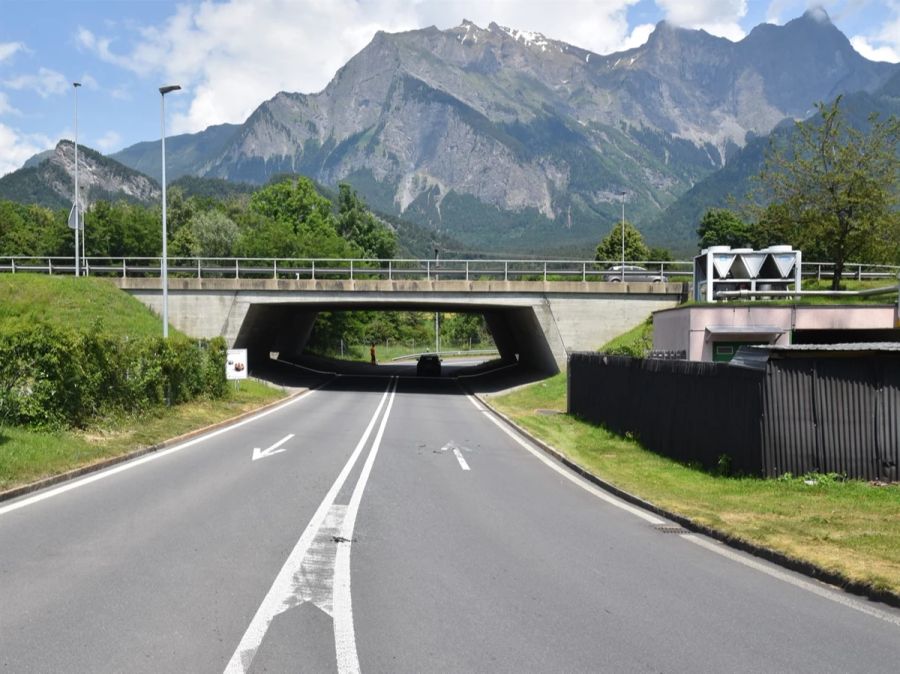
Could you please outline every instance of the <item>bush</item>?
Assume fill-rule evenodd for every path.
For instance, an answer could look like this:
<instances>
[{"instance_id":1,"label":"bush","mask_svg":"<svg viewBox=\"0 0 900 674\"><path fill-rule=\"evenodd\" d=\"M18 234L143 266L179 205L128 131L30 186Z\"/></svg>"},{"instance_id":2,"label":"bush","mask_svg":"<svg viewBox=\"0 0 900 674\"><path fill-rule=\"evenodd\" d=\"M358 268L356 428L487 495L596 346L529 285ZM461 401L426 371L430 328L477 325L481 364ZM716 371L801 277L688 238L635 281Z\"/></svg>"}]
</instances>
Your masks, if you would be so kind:
<instances>
[{"instance_id":1,"label":"bush","mask_svg":"<svg viewBox=\"0 0 900 674\"><path fill-rule=\"evenodd\" d=\"M180 338L164 339L160 337L132 339L97 332L83 333L46 324L10 323L0 331L0 423L36 427L83 427L92 419L110 413L133 414L164 403L175 404L201 397L219 398L228 393L225 378L225 343L220 337L206 343Z\"/></svg>"}]
</instances>

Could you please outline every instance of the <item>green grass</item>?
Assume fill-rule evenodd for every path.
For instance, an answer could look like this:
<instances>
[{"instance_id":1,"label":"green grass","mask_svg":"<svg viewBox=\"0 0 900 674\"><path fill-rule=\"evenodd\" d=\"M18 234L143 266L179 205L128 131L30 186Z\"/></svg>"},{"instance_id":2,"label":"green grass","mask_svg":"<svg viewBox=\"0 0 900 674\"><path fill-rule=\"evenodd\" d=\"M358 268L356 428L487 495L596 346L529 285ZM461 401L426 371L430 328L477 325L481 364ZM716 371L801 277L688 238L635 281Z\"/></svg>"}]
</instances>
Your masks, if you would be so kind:
<instances>
[{"instance_id":1,"label":"green grass","mask_svg":"<svg viewBox=\"0 0 900 674\"><path fill-rule=\"evenodd\" d=\"M652 349L653 343L653 321L651 316L647 320L603 345L597 350L602 353L630 356L643 359Z\"/></svg>"},{"instance_id":2,"label":"green grass","mask_svg":"<svg viewBox=\"0 0 900 674\"><path fill-rule=\"evenodd\" d=\"M121 291L110 280L87 277L51 276L36 274L2 274L0 281L0 327L5 322L19 320L27 322L49 322L82 331L89 331L100 327L107 333L135 337L158 336L162 331L160 318L133 297Z\"/></svg>"},{"instance_id":3,"label":"green grass","mask_svg":"<svg viewBox=\"0 0 900 674\"><path fill-rule=\"evenodd\" d=\"M136 417L105 419L84 430L49 432L13 427L0 426L0 491L6 490L158 443L188 432L232 417L283 397L283 391L252 380L245 380L223 400L201 400L169 408L159 408L147 414Z\"/></svg>"},{"instance_id":4,"label":"green grass","mask_svg":"<svg viewBox=\"0 0 900 674\"><path fill-rule=\"evenodd\" d=\"M644 450L639 444L565 414L554 415L536 414L536 409L566 410L566 378L562 373L550 379L491 400L494 405L526 429L602 479L669 510L733 536L802 559L877 589L900 593L900 485L879 486L860 481L842 481L823 476L806 476L815 484L808 484L801 478L771 480L715 476Z\"/></svg>"}]
</instances>

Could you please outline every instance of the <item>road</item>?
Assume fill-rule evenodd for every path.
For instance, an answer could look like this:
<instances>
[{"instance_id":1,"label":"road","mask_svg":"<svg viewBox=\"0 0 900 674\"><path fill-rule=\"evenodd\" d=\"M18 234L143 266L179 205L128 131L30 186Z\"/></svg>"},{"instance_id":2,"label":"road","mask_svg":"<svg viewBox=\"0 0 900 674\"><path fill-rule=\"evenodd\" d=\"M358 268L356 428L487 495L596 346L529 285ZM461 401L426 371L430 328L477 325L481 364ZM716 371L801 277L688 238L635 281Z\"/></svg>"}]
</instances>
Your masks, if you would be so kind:
<instances>
[{"instance_id":1,"label":"road","mask_svg":"<svg viewBox=\"0 0 900 674\"><path fill-rule=\"evenodd\" d=\"M258 418L71 483L0 504L0 669L12 672L260 672L269 671L348 672L896 672L900 656L900 611L850 596L696 536L600 492L526 446L452 380L343 376Z\"/></svg>"}]
</instances>

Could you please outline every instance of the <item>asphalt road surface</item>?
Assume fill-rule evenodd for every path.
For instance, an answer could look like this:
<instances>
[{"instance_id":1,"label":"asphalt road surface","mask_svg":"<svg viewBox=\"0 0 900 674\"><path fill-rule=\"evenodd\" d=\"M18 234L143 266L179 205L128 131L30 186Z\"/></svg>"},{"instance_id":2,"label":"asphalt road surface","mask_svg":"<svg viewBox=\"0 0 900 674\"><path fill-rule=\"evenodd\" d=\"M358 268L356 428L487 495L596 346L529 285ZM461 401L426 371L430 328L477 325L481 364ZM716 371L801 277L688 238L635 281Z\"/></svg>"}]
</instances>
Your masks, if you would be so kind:
<instances>
[{"instance_id":1,"label":"asphalt road surface","mask_svg":"<svg viewBox=\"0 0 900 674\"><path fill-rule=\"evenodd\" d=\"M897 672L900 667L900 611L840 592L679 529L657 517L623 503L575 477L514 436L451 379L339 377L273 411L205 437L27 497L0 503L0 671L23 672Z\"/></svg>"}]
</instances>

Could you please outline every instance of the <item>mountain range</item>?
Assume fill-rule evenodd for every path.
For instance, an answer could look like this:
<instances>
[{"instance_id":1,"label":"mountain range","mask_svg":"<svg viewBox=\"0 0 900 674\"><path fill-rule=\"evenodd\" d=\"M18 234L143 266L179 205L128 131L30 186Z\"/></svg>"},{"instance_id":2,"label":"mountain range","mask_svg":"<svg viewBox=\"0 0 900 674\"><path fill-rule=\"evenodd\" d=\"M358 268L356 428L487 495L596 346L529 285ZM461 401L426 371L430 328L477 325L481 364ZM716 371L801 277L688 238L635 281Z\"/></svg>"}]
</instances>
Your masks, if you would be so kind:
<instances>
[{"instance_id":1,"label":"mountain range","mask_svg":"<svg viewBox=\"0 0 900 674\"><path fill-rule=\"evenodd\" d=\"M822 10L813 10L783 26L759 25L738 43L660 22L642 47L604 56L544 36L491 24L485 29L467 21L449 30L430 28L394 34L381 33L339 70L322 92L311 94L281 92L259 106L243 124L213 126L201 132L167 138L167 175L217 178L260 184L281 173L302 173L327 186L349 181L374 208L415 222L477 250L517 253L586 253L617 223L624 198L628 215L651 244L662 243L685 253L694 248L697 208L723 198L721 178L736 166L750 167L766 136L785 121L807 118L816 104L842 94L890 108L900 66L863 59ZM152 177L160 176L159 141L136 144L111 156L116 161Z\"/></svg>"}]
</instances>

